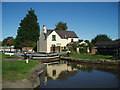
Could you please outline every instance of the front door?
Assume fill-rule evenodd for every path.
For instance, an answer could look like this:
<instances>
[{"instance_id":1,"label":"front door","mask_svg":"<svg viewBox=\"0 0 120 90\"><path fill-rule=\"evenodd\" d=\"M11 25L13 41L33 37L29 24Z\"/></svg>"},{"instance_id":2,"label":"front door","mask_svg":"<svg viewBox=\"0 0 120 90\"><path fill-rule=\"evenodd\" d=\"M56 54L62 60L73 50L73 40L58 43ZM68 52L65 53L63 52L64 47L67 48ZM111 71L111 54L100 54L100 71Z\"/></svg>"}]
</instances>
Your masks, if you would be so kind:
<instances>
[{"instance_id":1,"label":"front door","mask_svg":"<svg viewBox=\"0 0 120 90\"><path fill-rule=\"evenodd\" d=\"M56 49L56 47L54 46L52 47L53 51L52 49L53 53L55 53Z\"/></svg>"},{"instance_id":2,"label":"front door","mask_svg":"<svg viewBox=\"0 0 120 90\"><path fill-rule=\"evenodd\" d=\"M56 52L56 48L55 45L52 45L51 48L51 53L55 53Z\"/></svg>"}]
</instances>

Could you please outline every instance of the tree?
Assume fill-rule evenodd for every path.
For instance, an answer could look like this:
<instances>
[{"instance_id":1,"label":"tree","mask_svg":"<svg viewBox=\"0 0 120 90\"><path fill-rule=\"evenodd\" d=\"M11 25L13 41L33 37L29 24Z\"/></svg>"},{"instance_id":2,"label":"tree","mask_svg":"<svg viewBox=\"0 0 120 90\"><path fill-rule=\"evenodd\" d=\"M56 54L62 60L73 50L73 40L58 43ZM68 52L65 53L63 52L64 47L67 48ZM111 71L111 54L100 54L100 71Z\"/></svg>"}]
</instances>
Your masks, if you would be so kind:
<instances>
[{"instance_id":1,"label":"tree","mask_svg":"<svg viewBox=\"0 0 120 90\"><path fill-rule=\"evenodd\" d=\"M35 14L33 9L30 9L28 12L28 13L24 19L22 21L21 19L20 27L18 27L17 35L15 41L15 48L17 48L21 49L21 47L35 47L37 45L37 41L39 37L40 33L40 29L39 25L37 21L38 21L37 16Z\"/></svg>"},{"instance_id":2,"label":"tree","mask_svg":"<svg viewBox=\"0 0 120 90\"><path fill-rule=\"evenodd\" d=\"M87 45L89 48L91 52L91 48L92 49L94 45L90 42L88 41L90 40L85 40L85 42L89 45Z\"/></svg>"},{"instance_id":3,"label":"tree","mask_svg":"<svg viewBox=\"0 0 120 90\"><path fill-rule=\"evenodd\" d=\"M87 46L85 44L81 44L77 46L80 48L79 51L81 53L87 53Z\"/></svg>"},{"instance_id":4,"label":"tree","mask_svg":"<svg viewBox=\"0 0 120 90\"><path fill-rule=\"evenodd\" d=\"M56 23L58 24L54 26L56 26L55 30L62 30L66 31L68 29L67 24L68 23L60 22L58 23Z\"/></svg>"},{"instance_id":5,"label":"tree","mask_svg":"<svg viewBox=\"0 0 120 90\"><path fill-rule=\"evenodd\" d=\"M103 41L111 41L111 39L105 34L99 34L101 35L97 35L94 39L93 38L91 42L95 45L96 42Z\"/></svg>"},{"instance_id":6,"label":"tree","mask_svg":"<svg viewBox=\"0 0 120 90\"><path fill-rule=\"evenodd\" d=\"M9 37L5 38L2 42L2 46L10 46L14 45L14 38L12 37Z\"/></svg>"}]
</instances>

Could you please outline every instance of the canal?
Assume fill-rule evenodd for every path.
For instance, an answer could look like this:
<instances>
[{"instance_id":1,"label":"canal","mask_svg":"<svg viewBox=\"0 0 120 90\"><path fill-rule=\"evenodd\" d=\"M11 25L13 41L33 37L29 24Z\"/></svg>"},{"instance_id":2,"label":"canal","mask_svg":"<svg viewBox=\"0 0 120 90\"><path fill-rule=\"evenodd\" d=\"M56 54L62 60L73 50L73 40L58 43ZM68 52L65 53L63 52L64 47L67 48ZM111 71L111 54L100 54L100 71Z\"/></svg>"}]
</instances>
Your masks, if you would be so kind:
<instances>
[{"instance_id":1,"label":"canal","mask_svg":"<svg viewBox=\"0 0 120 90\"><path fill-rule=\"evenodd\" d=\"M118 72L120 68L118 68L118 65L112 65L96 64L79 63L77 62L61 61L62 60L58 61L49 63L43 63L46 64L46 68L43 73L39 75L39 80L40 84L37 88L37 89L42 88L118 88L119 86L118 82L120 81L120 73Z\"/></svg>"}]
</instances>

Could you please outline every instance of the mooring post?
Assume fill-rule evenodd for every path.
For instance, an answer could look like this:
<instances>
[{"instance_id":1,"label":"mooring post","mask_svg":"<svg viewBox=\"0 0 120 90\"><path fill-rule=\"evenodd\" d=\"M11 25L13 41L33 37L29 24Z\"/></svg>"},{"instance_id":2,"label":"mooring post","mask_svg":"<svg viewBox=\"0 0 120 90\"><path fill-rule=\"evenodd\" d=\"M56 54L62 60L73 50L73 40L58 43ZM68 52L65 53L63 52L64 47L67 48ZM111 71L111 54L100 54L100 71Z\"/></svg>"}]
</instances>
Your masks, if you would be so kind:
<instances>
[{"instance_id":1,"label":"mooring post","mask_svg":"<svg viewBox=\"0 0 120 90\"><path fill-rule=\"evenodd\" d=\"M28 63L28 57L26 60L26 63Z\"/></svg>"},{"instance_id":2,"label":"mooring post","mask_svg":"<svg viewBox=\"0 0 120 90\"><path fill-rule=\"evenodd\" d=\"M26 52L24 54L24 59L26 59L25 62L28 63L28 58Z\"/></svg>"}]
</instances>

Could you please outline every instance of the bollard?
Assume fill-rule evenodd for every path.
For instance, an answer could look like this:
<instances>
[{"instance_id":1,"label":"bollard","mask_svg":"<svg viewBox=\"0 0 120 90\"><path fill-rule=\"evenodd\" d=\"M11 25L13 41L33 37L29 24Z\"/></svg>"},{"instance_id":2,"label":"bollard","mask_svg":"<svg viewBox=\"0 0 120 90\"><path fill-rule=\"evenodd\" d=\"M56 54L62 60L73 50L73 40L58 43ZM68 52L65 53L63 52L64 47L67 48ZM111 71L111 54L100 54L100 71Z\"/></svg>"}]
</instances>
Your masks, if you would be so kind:
<instances>
[{"instance_id":1,"label":"bollard","mask_svg":"<svg viewBox=\"0 0 120 90\"><path fill-rule=\"evenodd\" d=\"M28 59L26 59L26 63L28 63Z\"/></svg>"}]
</instances>

